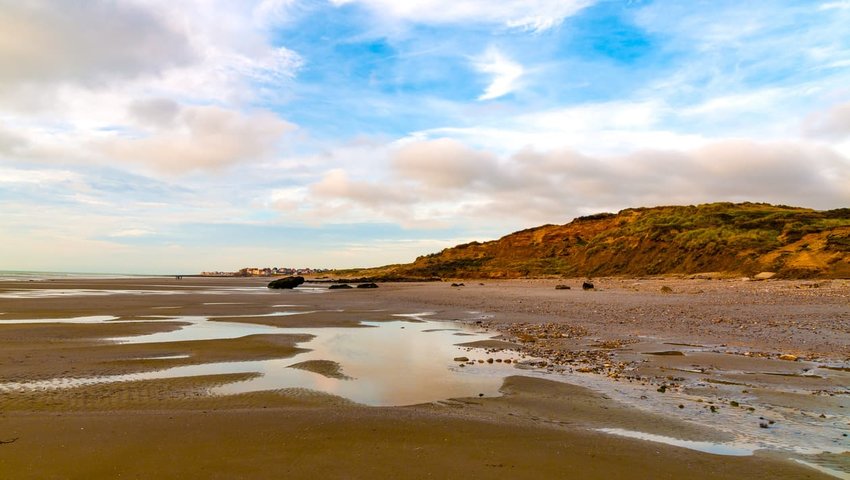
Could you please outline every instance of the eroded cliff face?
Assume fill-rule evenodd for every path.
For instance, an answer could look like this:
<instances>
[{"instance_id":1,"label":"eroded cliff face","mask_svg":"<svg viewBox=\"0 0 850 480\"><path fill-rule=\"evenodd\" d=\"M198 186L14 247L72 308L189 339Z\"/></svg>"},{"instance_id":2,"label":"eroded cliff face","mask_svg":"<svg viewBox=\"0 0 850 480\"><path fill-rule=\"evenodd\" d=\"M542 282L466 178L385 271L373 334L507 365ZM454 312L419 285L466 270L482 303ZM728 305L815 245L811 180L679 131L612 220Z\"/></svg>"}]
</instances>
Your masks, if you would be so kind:
<instances>
[{"instance_id":1,"label":"eroded cliff face","mask_svg":"<svg viewBox=\"0 0 850 480\"><path fill-rule=\"evenodd\" d=\"M413 263L373 270L376 274L419 277L514 278L532 276L594 276L692 274L703 272L719 272L730 275L751 275L765 271L776 272L777 277L795 278L810 277L850 278L850 209L822 211L784 206L748 203L716 203L696 206L679 206L627 209L615 214L601 214L579 218L565 225L547 225L513 233L495 241L469 243L417 258Z\"/></svg>"}]
</instances>

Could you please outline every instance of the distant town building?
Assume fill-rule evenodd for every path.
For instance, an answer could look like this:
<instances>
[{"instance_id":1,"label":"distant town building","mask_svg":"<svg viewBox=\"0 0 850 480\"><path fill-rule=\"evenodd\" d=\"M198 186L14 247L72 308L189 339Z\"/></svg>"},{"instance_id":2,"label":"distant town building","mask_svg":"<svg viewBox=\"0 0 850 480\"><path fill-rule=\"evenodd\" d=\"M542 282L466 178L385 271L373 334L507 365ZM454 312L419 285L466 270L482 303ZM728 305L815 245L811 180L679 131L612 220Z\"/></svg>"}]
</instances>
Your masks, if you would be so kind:
<instances>
[{"instance_id":1,"label":"distant town building","mask_svg":"<svg viewBox=\"0 0 850 480\"><path fill-rule=\"evenodd\" d=\"M203 276L208 276L223 277L227 276L248 277L258 276L262 277L275 276L304 275L315 275L330 271L330 269L314 268L307 267L303 268L285 267L245 267L235 272L205 271L200 274Z\"/></svg>"}]
</instances>

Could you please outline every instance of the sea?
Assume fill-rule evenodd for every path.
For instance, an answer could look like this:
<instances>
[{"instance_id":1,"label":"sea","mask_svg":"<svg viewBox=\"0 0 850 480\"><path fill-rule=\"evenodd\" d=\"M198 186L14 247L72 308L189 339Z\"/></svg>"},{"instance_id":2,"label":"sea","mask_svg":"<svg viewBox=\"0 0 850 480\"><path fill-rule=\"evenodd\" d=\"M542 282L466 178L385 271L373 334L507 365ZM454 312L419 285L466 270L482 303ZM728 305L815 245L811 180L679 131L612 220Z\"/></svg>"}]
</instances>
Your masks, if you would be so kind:
<instances>
[{"instance_id":1,"label":"sea","mask_svg":"<svg viewBox=\"0 0 850 480\"><path fill-rule=\"evenodd\" d=\"M0 270L0 281L20 281L58 279L105 279L128 278L140 278L162 276L162 275L127 274L111 273L62 272L32 271Z\"/></svg>"}]
</instances>

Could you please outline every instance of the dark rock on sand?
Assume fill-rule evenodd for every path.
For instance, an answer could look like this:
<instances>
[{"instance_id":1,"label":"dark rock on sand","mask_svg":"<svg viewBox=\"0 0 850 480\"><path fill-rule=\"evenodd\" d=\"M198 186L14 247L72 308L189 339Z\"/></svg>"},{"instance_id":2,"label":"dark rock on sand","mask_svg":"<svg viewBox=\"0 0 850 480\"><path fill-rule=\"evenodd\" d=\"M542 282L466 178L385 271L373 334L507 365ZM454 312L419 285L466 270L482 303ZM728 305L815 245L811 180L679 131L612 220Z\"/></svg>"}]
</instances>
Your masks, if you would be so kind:
<instances>
[{"instance_id":1,"label":"dark rock on sand","mask_svg":"<svg viewBox=\"0 0 850 480\"><path fill-rule=\"evenodd\" d=\"M595 288L593 283L592 283L588 281L584 281L582 285L582 289L585 290L591 290Z\"/></svg>"},{"instance_id":2,"label":"dark rock on sand","mask_svg":"<svg viewBox=\"0 0 850 480\"><path fill-rule=\"evenodd\" d=\"M354 288L350 285L346 284L337 284L329 286L329 289L349 289Z\"/></svg>"},{"instance_id":3,"label":"dark rock on sand","mask_svg":"<svg viewBox=\"0 0 850 480\"><path fill-rule=\"evenodd\" d=\"M571 288L570 286L566 285L556 285L555 288L557 290L570 290Z\"/></svg>"},{"instance_id":4,"label":"dark rock on sand","mask_svg":"<svg viewBox=\"0 0 850 480\"><path fill-rule=\"evenodd\" d=\"M362 283L364 284L360 284L355 288L364 288L362 289L369 288L378 288L378 285L374 283Z\"/></svg>"},{"instance_id":5,"label":"dark rock on sand","mask_svg":"<svg viewBox=\"0 0 850 480\"><path fill-rule=\"evenodd\" d=\"M267 287L273 289L292 289L304 283L305 281L304 277L300 276L292 276L290 277L280 278L269 283Z\"/></svg>"}]
</instances>

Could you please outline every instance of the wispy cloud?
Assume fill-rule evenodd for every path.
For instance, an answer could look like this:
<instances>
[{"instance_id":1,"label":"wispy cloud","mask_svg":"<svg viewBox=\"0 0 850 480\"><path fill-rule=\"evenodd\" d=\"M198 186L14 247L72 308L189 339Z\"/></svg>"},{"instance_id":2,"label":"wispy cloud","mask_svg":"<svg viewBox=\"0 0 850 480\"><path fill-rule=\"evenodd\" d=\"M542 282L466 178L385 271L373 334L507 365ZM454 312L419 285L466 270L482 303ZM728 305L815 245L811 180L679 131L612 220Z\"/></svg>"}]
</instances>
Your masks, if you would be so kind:
<instances>
[{"instance_id":1,"label":"wispy cloud","mask_svg":"<svg viewBox=\"0 0 850 480\"><path fill-rule=\"evenodd\" d=\"M152 235L156 232L146 229L140 228L129 228L127 229L119 230L109 234L108 236L114 238L133 238L147 236Z\"/></svg>"},{"instance_id":2,"label":"wispy cloud","mask_svg":"<svg viewBox=\"0 0 850 480\"><path fill-rule=\"evenodd\" d=\"M377 14L405 21L419 23L434 23L438 24L467 22L500 24L512 28L518 28L540 32L561 24L563 20L594 4L597 0L504 0L497 2L478 0L455 1L451 0L409 0L405 1L385 0L330 0L336 5L363 4Z\"/></svg>"},{"instance_id":3,"label":"wispy cloud","mask_svg":"<svg viewBox=\"0 0 850 480\"><path fill-rule=\"evenodd\" d=\"M818 10L846 10L850 9L850 1L844 0L842 1L838 1L826 2L819 5Z\"/></svg>"},{"instance_id":4,"label":"wispy cloud","mask_svg":"<svg viewBox=\"0 0 850 480\"><path fill-rule=\"evenodd\" d=\"M491 76L492 78L490 83L485 90L477 99L482 101L495 99L510 94L518 88L518 83L524 72L523 66L505 56L496 47L490 47L482 56L476 59L475 64L476 69L480 72Z\"/></svg>"}]
</instances>

